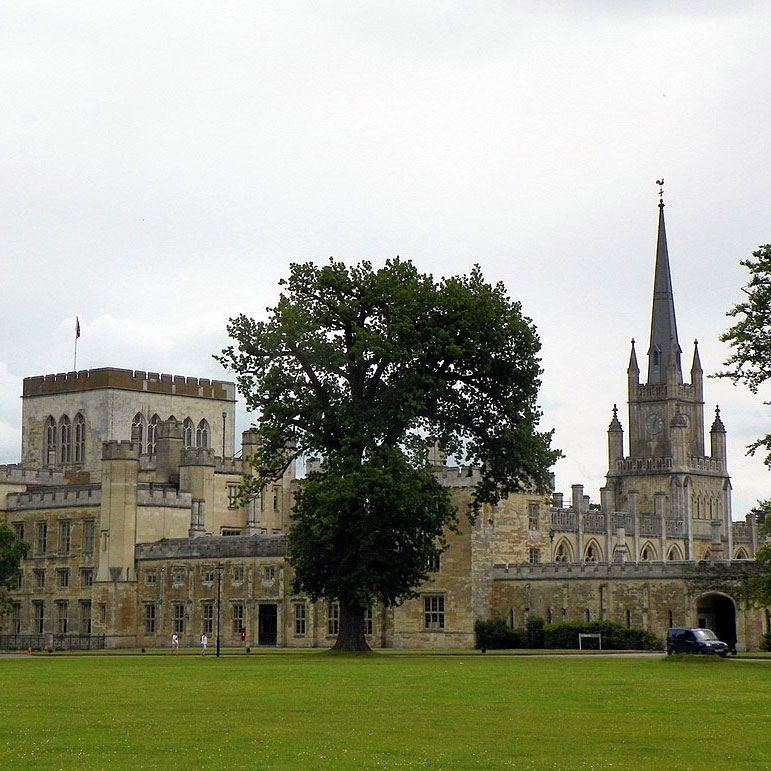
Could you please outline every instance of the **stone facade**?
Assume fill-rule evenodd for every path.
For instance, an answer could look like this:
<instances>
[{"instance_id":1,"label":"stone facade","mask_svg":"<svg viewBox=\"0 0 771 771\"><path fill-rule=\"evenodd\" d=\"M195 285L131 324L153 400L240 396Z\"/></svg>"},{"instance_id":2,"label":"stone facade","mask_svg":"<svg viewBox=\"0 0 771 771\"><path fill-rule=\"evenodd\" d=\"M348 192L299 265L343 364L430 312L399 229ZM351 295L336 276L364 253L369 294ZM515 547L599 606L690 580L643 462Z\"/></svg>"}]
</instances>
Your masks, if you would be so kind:
<instances>
[{"instance_id":1,"label":"stone facade","mask_svg":"<svg viewBox=\"0 0 771 771\"><path fill-rule=\"evenodd\" d=\"M110 647L165 646L175 631L184 646L194 646L203 630L228 645L315 647L332 645L338 631L339 608L294 594L285 547L296 483L294 468L243 507L235 496L258 437L254 430L243 432L239 458L233 445L235 385L225 382L114 369L26 378L23 395L22 464L0 468L0 518L32 545L11 595L14 610L0 621L2 634L44 636L102 635ZM371 646L424 649L473 647L475 621L498 617L519 628L533 614L549 622L605 619L650 630L662 638L670 625L710 626L740 649L754 649L771 626L769 609L746 607L739 598L736 585L751 568L760 537L755 516L732 522L725 428L717 408L710 432L710 455L705 455L703 371L695 345L689 383L683 382L662 206L660 212L647 382L641 383L634 343L627 373L629 408L628 446L616 407L608 430L608 472L598 505L592 504L582 485L573 485L569 499L556 491L548 498L524 491L483 510L473 525L466 515L477 470L447 466L436 449L431 455L435 475L449 488L458 510L459 530L445 534L449 545L428 582L398 608L371 608L364 625Z\"/></svg>"}]
</instances>

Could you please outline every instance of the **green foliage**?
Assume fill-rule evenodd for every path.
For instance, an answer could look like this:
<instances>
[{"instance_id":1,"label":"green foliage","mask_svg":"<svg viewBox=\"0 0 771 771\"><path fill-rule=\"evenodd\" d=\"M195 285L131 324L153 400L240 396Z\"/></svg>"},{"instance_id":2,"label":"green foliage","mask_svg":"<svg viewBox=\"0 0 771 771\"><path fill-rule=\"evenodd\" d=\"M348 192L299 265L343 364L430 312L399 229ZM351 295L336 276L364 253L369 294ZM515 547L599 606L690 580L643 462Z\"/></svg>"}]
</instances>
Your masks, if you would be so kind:
<instances>
[{"instance_id":1,"label":"green foliage","mask_svg":"<svg viewBox=\"0 0 771 771\"><path fill-rule=\"evenodd\" d=\"M756 549L755 560L760 569L757 575L748 576L742 580L740 590L745 600L764 606L771 606L771 542ZM758 505L754 510L760 523L759 532L767 537L771 534L771 500L758 501Z\"/></svg>"},{"instance_id":2,"label":"green foliage","mask_svg":"<svg viewBox=\"0 0 771 771\"><path fill-rule=\"evenodd\" d=\"M734 383L743 382L754 393L771 378L771 244L765 244L752 254L753 259L742 260L740 264L749 270L751 277L747 285L742 288L747 298L733 308L726 314L737 319L736 323L721 336L720 340L731 345L734 351L724 364L728 369L717 376L731 378ZM761 447L768 452L764 461L771 468L771 432L748 446L751 454Z\"/></svg>"},{"instance_id":3,"label":"green foliage","mask_svg":"<svg viewBox=\"0 0 771 771\"><path fill-rule=\"evenodd\" d=\"M304 590L314 600L331 595L355 607L365 607L375 601L388 605L396 604L413 595L412 588L429 578L428 564L445 546L441 528L455 516L448 492L427 469L412 468L401 453L388 447L377 447L358 466L338 468L338 457L331 458L324 473L312 472L298 490L289 537L289 557Z\"/></svg>"},{"instance_id":4,"label":"green foliage","mask_svg":"<svg viewBox=\"0 0 771 771\"><path fill-rule=\"evenodd\" d=\"M481 469L481 480L473 492L472 511L521 489L549 489L549 468L561 453L550 448L551 432L538 433L539 341L531 321L522 315L520 305L509 299L503 286L486 284L477 266L467 275L438 280L418 272L410 262L394 259L377 271L366 261L350 267L341 262L292 264L277 305L267 310L267 320L256 321L243 315L231 320L227 330L237 345L226 348L218 361L234 371L249 409L258 414L259 446L250 461L253 472L241 489L244 501L280 475L296 456L321 456L322 468L301 482L289 543L296 590L340 601L342 617L346 607L364 608L376 601L394 603L406 597L427 577L428 558L442 548L442 530L455 519L446 494L428 477L428 447L435 442L449 455Z\"/></svg>"},{"instance_id":5,"label":"green foliage","mask_svg":"<svg viewBox=\"0 0 771 771\"><path fill-rule=\"evenodd\" d=\"M570 622L548 625L544 629L544 647L549 648L561 648L574 649L579 647L579 633L602 634L602 649L615 650L663 650L663 641L644 629L624 627L609 621L598 621L596 622Z\"/></svg>"},{"instance_id":6,"label":"green foliage","mask_svg":"<svg viewBox=\"0 0 771 771\"><path fill-rule=\"evenodd\" d=\"M771 630L770 630L764 634L763 634L761 638L760 649L766 651L771 651Z\"/></svg>"},{"instance_id":7,"label":"green foliage","mask_svg":"<svg viewBox=\"0 0 771 771\"><path fill-rule=\"evenodd\" d=\"M544 620L537 616L529 616L526 622L525 631L525 643L528 648L541 648L545 647L545 629Z\"/></svg>"},{"instance_id":8,"label":"green foliage","mask_svg":"<svg viewBox=\"0 0 771 771\"><path fill-rule=\"evenodd\" d=\"M579 649L579 633L602 634L602 649L615 650L663 650L663 641L651 633L637 628L628 628L609 621L591 622L569 622L547 625L539 617L530 616L525 629L510 629L502 619L495 619L488 621L477 621L475 627L477 648L484 647L491 650L523 648L532 649ZM597 642L591 639L590 644Z\"/></svg>"},{"instance_id":9,"label":"green foliage","mask_svg":"<svg viewBox=\"0 0 771 771\"><path fill-rule=\"evenodd\" d=\"M18 539L13 530L5 525L0 524L0 610L4 609L7 604L6 590L15 588L16 577L21 561L27 554L29 547L27 543Z\"/></svg>"},{"instance_id":10,"label":"green foliage","mask_svg":"<svg viewBox=\"0 0 771 771\"><path fill-rule=\"evenodd\" d=\"M513 649L526 647L524 643L525 637L523 631L510 628L503 619L492 619L486 621L476 620L475 625L476 647L490 650L503 649Z\"/></svg>"}]
</instances>

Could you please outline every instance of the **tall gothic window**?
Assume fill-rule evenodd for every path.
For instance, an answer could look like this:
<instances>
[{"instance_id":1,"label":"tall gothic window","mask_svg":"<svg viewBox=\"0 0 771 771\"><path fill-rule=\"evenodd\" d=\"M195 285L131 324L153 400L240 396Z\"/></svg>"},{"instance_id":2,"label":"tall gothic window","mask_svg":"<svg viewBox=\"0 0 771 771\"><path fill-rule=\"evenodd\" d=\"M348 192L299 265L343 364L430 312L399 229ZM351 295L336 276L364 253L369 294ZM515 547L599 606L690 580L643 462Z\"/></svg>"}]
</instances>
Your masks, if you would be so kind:
<instances>
[{"instance_id":1,"label":"tall gothic window","mask_svg":"<svg viewBox=\"0 0 771 771\"><path fill-rule=\"evenodd\" d=\"M196 447L209 448L209 426L207 421L204 419L199 422L196 433Z\"/></svg>"},{"instance_id":2,"label":"tall gothic window","mask_svg":"<svg viewBox=\"0 0 771 771\"><path fill-rule=\"evenodd\" d=\"M194 425L192 421L188 416L183 423L183 443L184 447L190 447L194 446Z\"/></svg>"},{"instance_id":3,"label":"tall gothic window","mask_svg":"<svg viewBox=\"0 0 771 771\"><path fill-rule=\"evenodd\" d=\"M587 547L585 554L585 562L598 562L599 558L599 550L595 543L590 543Z\"/></svg>"},{"instance_id":4,"label":"tall gothic window","mask_svg":"<svg viewBox=\"0 0 771 771\"><path fill-rule=\"evenodd\" d=\"M63 415L60 420L59 429L59 453L60 463L70 463L72 456L72 427L70 419L67 415Z\"/></svg>"},{"instance_id":5,"label":"tall gothic window","mask_svg":"<svg viewBox=\"0 0 771 771\"><path fill-rule=\"evenodd\" d=\"M82 463L85 459L85 421L82 414L78 413L75 418L74 423L74 461L77 463Z\"/></svg>"},{"instance_id":6,"label":"tall gothic window","mask_svg":"<svg viewBox=\"0 0 771 771\"><path fill-rule=\"evenodd\" d=\"M46 422L45 433L45 448L44 463L47 465L55 465L57 460L57 428L55 419L50 415Z\"/></svg>"},{"instance_id":7,"label":"tall gothic window","mask_svg":"<svg viewBox=\"0 0 771 771\"><path fill-rule=\"evenodd\" d=\"M148 423L147 432L147 454L155 454L156 450L156 438L157 426L160 422L160 417L156 414L154 414Z\"/></svg>"},{"instance_id":8,"label":"tall gothic window","mask_svg":"<svg viewBox=\"0 0 771 771\"><path fill-rule=\"evenodd\" d=\"M144 418L142 414L138 412L133 419L131 427L131 440L134 442L138 442L140 446L140 453L144 448Z\"/></svg>"},{"instance_id":9,"label":"tall gothic window","mask_svg":"<svg viewBox=\"0 0 771 771\"><path fill-rule=\"evenodd\" d=\"M569 547L566 541L563 540L558 546L555 555L555 562L567 562L571 561L570 558Z\"/></svg>"}]
</instances>

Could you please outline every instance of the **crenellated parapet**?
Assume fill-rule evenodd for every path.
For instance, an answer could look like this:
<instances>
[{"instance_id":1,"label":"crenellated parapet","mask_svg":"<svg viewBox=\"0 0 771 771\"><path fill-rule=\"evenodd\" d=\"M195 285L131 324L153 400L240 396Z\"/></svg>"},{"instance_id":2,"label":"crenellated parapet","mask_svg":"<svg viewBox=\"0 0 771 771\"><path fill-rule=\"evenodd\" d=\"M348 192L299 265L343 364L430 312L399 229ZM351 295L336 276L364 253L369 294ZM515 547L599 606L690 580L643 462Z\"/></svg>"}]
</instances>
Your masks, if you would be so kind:
<instances>
[{"instance_id":1,"label":"crenellated parapet","mask_svg":"<svg viewBox=\"0 0 771 771\"><path fill-rule=\"evenodd\" d=\"M134 460L139 461L141 447L139 443L126 440L111 440L102 443L102 457L103 461Z\"/></svg>"},{"instance_id":2,"label":"crenellated parapet","mask_svg":"<svg viewBox=\"0 0 771 771\"><path fill-rule=\"evenodd\" d=\"M217 464L214 450L210 448L205 448L192 447L183 449L179 466L206 466L216 468Z\"/></svg>"},{"instance_id":3,"label":"crenellated parapet","mask_svg":"<svg viewBox=\"0 0 771 771\"><path fill-rule=\"evenodd\" d=\"M96 369L75 371L25 378L23 382L23 397L29 397L103 389L114 389L231 401L235 401L235 385L231 382L144 371L113 368L100 368Z\"/></svg>"},{"instance_id":4,"label":"crenellated parapet","mask_svg":"<svg viewBox=\"0 0 771 771\"><path fill-rule=\"evenodd\" d=\"M219 456L215 456L215 473L239 475L243 474L243 460L240 458L222 458Z\"/></svg>"},{"instance_id":5,"label":"crenellated parapet","mask_svg":"<svg viewBox=\"0 0 771 771\"><path fill-rule=\"evenodd\" d=\"M166 507L190 509L192 501L192 495L188 492L180 492L175 486L169 485L163 485L148 483L139 483L137 486L137 505L151 507Z\"/></svg>"},{"instance_id":6,"label":"crenellated parapet","mask_svg":"<svg viewBox=\"0 0 771 771\"><path fill-rule=\"evenodd\" d=\"M193 538L165 539L151 543L137 544L135 551L136 560L201 559L219 559L255 556L282 557L287 554L287 539L285 535L255 535L249 536L231 536L227 537L205 536Z\"/></svg>"},{"instance_id":7,"label":"crenellated parapet","mask_svg":"<svg viewBox=\"0 0 771 771\"><path fill-rule=\"evenodd\" d=\"M53 485L62 485L66 483L65 473L52 468L34 469L24 467L19 464L10 464L8 465L0 465L0 484Z\"/></svg>"},{"instance_id":8,"label":"crenellated parapet","mask_svg":"<svg viewBox=\"0 0 771 771\"><path fill-rule=\"evenodd\" d=\"M454 488L467 488L476 486L479 482L481 478L481 472L477 467L467 466L435 466L432 471L442 486Z\"/></svg>"},{"instance_id":9,"label":"crenellated parapet","mask_svg":"<svg viewBox=\"0 0 771 771\"><path fill-rule=\"evenodd\" d=\"M493 569L493 580L498 581L516 580L520 581L584 579L608 580L624 578L655 579L667 579L678 578L707 580L711 578L722 580L741 580L747 576L748 572L757 568L753 563L743 560L715 560L705 561L672 560L652 562L616 562L517 564L496 564Z\"/></svg>"},{"instance_id":10,"label":"crenellated parapet","mask_svg":"<svg viewBox=\"0 0 771 771\"><path fill-rule=\"evenodd\" d=\"M97 484L79 486L66 486L54 487L31 491L8 493L6 498L8 510L20 510L99 506L101 502L101 485Z\"/></svg>"}]
</instances>

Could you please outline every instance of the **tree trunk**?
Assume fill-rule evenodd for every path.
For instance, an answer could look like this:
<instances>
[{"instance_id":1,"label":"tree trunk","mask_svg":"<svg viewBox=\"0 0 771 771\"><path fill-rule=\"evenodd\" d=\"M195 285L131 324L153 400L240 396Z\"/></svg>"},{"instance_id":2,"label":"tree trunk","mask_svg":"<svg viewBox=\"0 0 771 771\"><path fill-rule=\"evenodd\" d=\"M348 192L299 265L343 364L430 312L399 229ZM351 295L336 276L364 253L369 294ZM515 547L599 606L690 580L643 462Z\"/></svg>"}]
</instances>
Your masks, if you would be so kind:
<instances>
[{"instance_id":1,"label":"tree trunk","mask_svg":"<svg viewBox=\"0 0 771 771\"><path fill-rule=\"evenodd\" d=\"M371 651L364 634L364 609L359 607L347 606L340 602L340 619L338 636L332 650L351 652L367 652Z\"/></svg>"}]
</instances>

